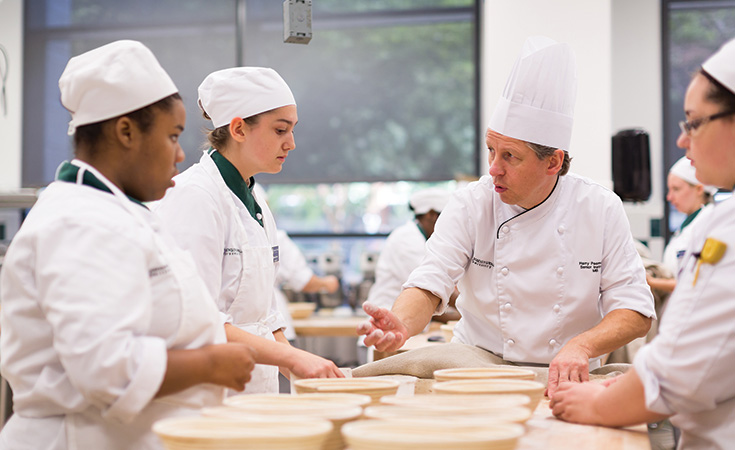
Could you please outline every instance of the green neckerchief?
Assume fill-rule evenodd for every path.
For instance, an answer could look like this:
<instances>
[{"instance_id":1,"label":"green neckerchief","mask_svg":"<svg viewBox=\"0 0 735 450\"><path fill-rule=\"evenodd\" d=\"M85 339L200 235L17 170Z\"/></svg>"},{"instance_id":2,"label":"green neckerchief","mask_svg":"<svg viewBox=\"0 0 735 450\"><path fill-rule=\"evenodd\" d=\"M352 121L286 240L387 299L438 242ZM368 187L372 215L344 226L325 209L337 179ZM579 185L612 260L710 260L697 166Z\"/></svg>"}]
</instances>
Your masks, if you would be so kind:
<instances>
[{"instance_id":1,"label":"green neckerchief","mask_svg":"<svg viewBox=\"0 0 735 450\"><path fill-rule=\"evenodd\" d=\"M679 229L680 232L684 230L696 217L702 210L702 208L701 208L696 211L688 216L681 225Z\"/></svg>"},{"instance_id":2,"label":"green neckerchief","mask_svg":"<svg viewBox=\"0 0 735 450\"><path fill-rule=\"evenodd\" d=\"M417 220L415 223L417 227L425 239L426 240L428 240L428 237L425 232L422 228L418 222Z\"/></svg>"},{"instance_id":3,"label":"green neckerchief","mask_svg":"<svg viewBox=\"0 0 735 450\"><path fill-rule=\"evenodd\" d=\"M256 181L251 176L247 184L237 169L237 168L215 149L210 148L209 153L229 189L240 199L245 206L252 217L262 226L264 226L262 219L262 210L251 193Z\"/></svg>"},{"instance_id":4,"label":"green neckerchief","mask_svg":"<svg viewBox=\"0 0 735 450\"><path fill-rule=\"evenodd\" d=\"M67 182L76 183L78 172L81 168L66 161L64 161L57 170L57 180ZM85 170L82 177L82 184L95 188L108 193L112 194L112 191L89 170ZM129 200L145 208L147 208L142 202L128 195L126 195Z\"/></svg>"}]
</instances>

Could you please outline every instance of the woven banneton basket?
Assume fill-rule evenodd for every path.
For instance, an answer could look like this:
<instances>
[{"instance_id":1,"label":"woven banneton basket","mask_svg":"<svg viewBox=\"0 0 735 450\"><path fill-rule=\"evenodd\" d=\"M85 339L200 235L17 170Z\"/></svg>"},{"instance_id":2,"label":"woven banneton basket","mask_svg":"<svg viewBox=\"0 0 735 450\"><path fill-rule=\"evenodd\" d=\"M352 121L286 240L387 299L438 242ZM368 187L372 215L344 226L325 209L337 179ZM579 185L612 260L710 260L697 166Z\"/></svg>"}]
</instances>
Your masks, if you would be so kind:
<instances>
[{"instance_id":1,"label":"woven banneton basket","mask_svg":"<svg viewBox=\"0 0 735 450\"><path fill-rule=\"evenodd\" d=\"M342 431L350 450L423 450L446 449L479 450L513 450L518 440L525 433L522 425L512 423L475 425L475 424L466 425L438 420L423 419L419 421L411 420L400 421L368 420L352 422L344 426Z\"/></svg>"},{"instance_id":2,"label":"woven banneton basket","mask_svg":"<svg viewBox=\"0 0 735 450\"><path fill-rule=\"evenodd\" d=\"M536 374L532 371L527 369L508 367L487 367L485 368L460 368L442 369L434 371L434 377L437 382L460 380L491 379L495 379L499 378L506 379L512 379L535 380Z\"/></svg>"},{"instance_id":3,"label":"woven banneton basket","mask_svg":"<svg viewBox=\"0 0 735 450\"><path fill-rule=\"evenodd\" d=\"M523 380L489 379L491 380L464 380L440 382L435 383L432 389L435 394L520 394L527 395L530 399L530 403L528 406L532 411L536 408L546 388L544 384L535 381Z\"/></svg>"},{"instance_id":4,"label":"woven banneton basket","mask_svg":"<svg viewBox=\"0 0 735 450\"><path fill-rule=\"evenodd\" d=\"M483 395L447 394L443 395L427 394L407 396L386 396L381 398L381 404L390 405L419 407L426 409L438 409L476 407L509 408L520 406L526 407L530 409L530 397L526 395L516 394L497 395L493 394Z\"/></svg>"},{"instance_id":5,"label":"woven banneton basket","mask_svg":"<svg viewBox=\"0 0 735 450\"><path fill-rule=\"evenodd\" d=\"M368 395L372 400L371 404L378 404L382 396L391 395L395 395L400 384L397 380L392 380L366 377L364 378L320 378L302 379L294 381L293 385L297 394L314 393L353 393L357 394Z\"/></svg>"},{"instance_id":6,"label":"woven banneton basket","mask_svg":"<svg viewBox=\"0 0 735 450\"><path fill-rule=\"evenodd\" d=\"M300 418L300 420L272 418L273 419L251 418L245 420L210 417L179 417L160 420L153 424L153 431L159 436L166 450L258 450L262 449L305 450L320 450L334 426L326 419Z\"/></svg>"},{"instance_id":7,"label":"woven banneton basket","mask_svg":"<svg viewBox=\"0 0 735 450\"><path fill-rule=\"evenodd\" d=\"M518 423L524 423L531 417L532 413L528 408L520 406L505 408L484 407L478 406L463 407L459 405L454 407L436 408L428 408L413 406L378 405L365 408L364 418L388 420L402 420L407 418L416 419L435 419L467 421L475 421L479 423L499 423L503 422Z\"/></svg>"},{"instance_id":8,"label":"woven banneton basket","mask_svg":"<svg viewBox=\"0 0 735 450\"><path fill-rule=\"evenodd\" d=\"M321 450L342 450L345 445L340 430L344 424L362 417L363 410L360 406L345 404L339 404L317 401L279 401L284 398L273 398L271 403L244 403L237 406L228 406L213 408L206 408L201 411L204 416L248 420L253 417L258 418L277 418L298 421L304 418L316 418L329 420L332 424L333 428L322 445ZM297 397L288 395L282 397Z\"/></svg>"}]
</instances>

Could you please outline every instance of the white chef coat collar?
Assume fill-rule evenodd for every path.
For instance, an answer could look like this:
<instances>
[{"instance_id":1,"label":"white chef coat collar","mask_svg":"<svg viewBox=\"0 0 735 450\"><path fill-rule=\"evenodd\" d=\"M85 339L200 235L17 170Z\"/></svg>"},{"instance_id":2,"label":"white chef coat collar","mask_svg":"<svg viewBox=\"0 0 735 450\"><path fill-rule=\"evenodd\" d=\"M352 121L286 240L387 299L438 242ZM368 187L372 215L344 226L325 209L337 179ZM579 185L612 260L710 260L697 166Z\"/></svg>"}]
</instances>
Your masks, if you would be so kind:
<instances>
[{"instance_id":1,"label":"white chef coat collar","mask_svg":"<svg viewBox=\"0 0 735 450\"><path fill-rule=\"evenodd\" d=\"M516 205L507 205L509 210L514 211L514 214L509 218L501 222L496 231L496 237L500 239L500 231L502 227L520 216L525 216L524 219L533 220L545 216L557 201L558 193L561 189L559 187L562 176L558 174L555 184L550 193L542 202L531 208L525 209L519 213L515 213L516 212L515 208L511 208ZM498 197L495 199L502 202Z\"/></svg>"}]
</instances>

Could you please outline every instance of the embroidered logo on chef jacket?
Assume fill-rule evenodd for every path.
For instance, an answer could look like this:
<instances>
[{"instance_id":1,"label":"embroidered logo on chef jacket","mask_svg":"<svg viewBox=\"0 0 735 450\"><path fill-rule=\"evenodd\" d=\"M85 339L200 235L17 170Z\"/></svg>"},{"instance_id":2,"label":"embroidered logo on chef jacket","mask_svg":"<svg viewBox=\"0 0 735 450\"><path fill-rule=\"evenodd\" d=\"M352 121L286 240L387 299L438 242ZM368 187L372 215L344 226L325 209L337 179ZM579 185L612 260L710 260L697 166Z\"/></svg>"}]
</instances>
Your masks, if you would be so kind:
<instances>
[{"instance_id":1,"label":"embroidered logo on chef jacket","mask_svg":"<svg viewBox=\"0 0 735 450\"><path fill-rule=\"evenodd\" d=\"M167 274L170 270L169 266L168 265L164 265L164 266L155 267L149 270L149 277L151 278L162 275Z\"/></svg>"},{"instance_id":2,"label":"embroidered logo on chef jacket","mask_svg":"<svg viewBox=\"0 0 735 450\"><path fill-rule=\"evenodd\" d=\"M492 269L494 267L494 263L490 261L486 261L473 257L471 263L477 265L481 267Z\"/></svg>"},{"instance_id":3,"label":"embroidered logo on chef jacket","mask_svg":"<svg viewBox=\"0 0 735 450\"><path fill-rule=\"evenodd\" d=\"M273 263L278 263L279 261L279 246L274 246L272 247L273 253Z\"/></svg>"},{"instance_id":4,"label":"embroidered logo on chef jacket","mask_svg":"<svg viewBox=\"0 0 735 450\"><path fill-rule=\"evenodd\" d=\"M599 272L601 268L601 262L599 261L579 261L579 268L582 270L590 270L594 273Z\"/></svg>"},{"instance_id":5,"label":"embroidered logo on chef jacket","mask_svg":"<svg viewBox=\"0 0 735 450\"><path fill-rule=\"evenodd\" d=\"M237 248L225 248L224 251L224 256L239 256L243 253L241 249Z\"/></svg>"}]
</instances>

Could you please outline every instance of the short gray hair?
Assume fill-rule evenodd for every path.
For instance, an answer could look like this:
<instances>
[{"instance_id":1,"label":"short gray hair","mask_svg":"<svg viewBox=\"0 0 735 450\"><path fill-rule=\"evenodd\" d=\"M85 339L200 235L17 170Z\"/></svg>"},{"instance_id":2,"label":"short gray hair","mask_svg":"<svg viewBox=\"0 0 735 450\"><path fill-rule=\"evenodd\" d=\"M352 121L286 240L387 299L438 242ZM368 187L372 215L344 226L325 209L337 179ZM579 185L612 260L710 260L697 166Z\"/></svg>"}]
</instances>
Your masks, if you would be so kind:
<instances>
[{"instance_id":1,"label":"short gray hair","mask_svg":"<svg viewBox=\"0 0 735 450\"><path fill-rule=\"evenodd\" d=\"M534 151L536 155L540 160L545 158L545 157L553 155L557 148L524 141L527 147ZM568 173L572 157L571 159L567 150L563 150L564 154L564 160L563 158L562 166L559 172L559 175L565 175Z\"/></svg>"}]
</instances>

